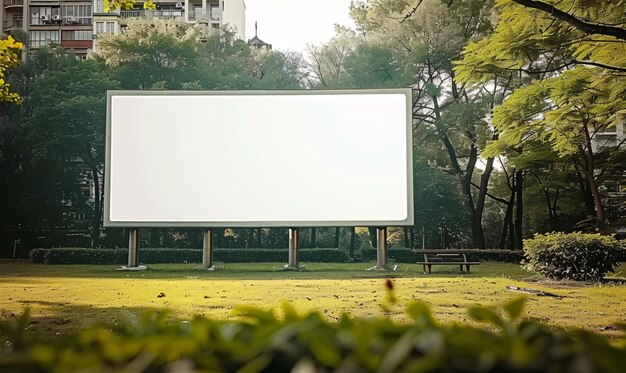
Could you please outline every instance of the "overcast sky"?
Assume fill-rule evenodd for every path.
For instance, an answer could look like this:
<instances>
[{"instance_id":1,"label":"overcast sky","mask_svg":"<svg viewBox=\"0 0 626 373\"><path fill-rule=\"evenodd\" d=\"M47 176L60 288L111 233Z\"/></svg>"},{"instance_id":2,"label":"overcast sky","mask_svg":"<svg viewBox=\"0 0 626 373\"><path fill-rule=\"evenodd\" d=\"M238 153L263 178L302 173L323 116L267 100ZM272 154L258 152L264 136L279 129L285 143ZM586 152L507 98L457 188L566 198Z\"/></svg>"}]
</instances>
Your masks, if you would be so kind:
<instances>
[{"instance_id":1,"label":"overcast sky","mask_svg":"<svg viewBox=\"0 0 626 373\"><path fill-rule=\"evenodd\" d=\"M320 43L328 41L334 34L334 23L352 27L355 25L349 17L349 7L351 0L245 0L246 8L246 39L254 37L254 22L258 21L258 35L260 39L273 45L274 49L282 50L303 51L307 43Z\"/></svg>"}]
</instances>

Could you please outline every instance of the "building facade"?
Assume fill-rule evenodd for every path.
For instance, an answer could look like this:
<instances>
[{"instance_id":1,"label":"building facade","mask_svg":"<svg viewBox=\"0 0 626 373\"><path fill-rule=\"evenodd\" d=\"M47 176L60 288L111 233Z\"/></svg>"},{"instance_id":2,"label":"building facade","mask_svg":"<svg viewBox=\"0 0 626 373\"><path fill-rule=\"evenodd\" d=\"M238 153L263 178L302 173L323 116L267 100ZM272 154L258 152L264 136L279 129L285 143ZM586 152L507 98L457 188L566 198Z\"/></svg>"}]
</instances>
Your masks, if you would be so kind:
<instances>
[{"instance_id":1,"label":"building facade","mask_svg":"<svg viewBox=\"0 0 626 373\"><path fill-rule=\"evenodd\" d=\"M156 1L157 10L143 10L143 1L137 1L135 9L104 12L104 0L0 0L0 23L2 27L2 33L11 34L22 30L28 35L29 43L25 47L28 52L52 43L59 44L65 48L73 50L77 56L84 58L89 51L97 49L97 35L102 34L117 34L132 19L175 19L190 23L196 23L205 28L206 34L227 24L237 29L238 38L245 39L245 0L212 0Z\"/></svg>"},{"instance_id":2,"label":"building facade","mask_svg":"<svg viewBox=\"0 0 626 373\"><path fill-rule=\"evenodd\" d=\"M143 9L143 2L139 0L132 10L120 10L108 13L104 12L104 0L94 0L94 24L93 28L94 42L93 50L97 52L97 36L104 33L111 34L116 34L127 25L130 20L137 19L153 20L158 19L172 19L197 24L204 28L204 35L227 24L236 29L238 38L245 39L245 5L244 0L168 0L154 1L157 9L151 10Z\"/></svg>"}]
</instances>

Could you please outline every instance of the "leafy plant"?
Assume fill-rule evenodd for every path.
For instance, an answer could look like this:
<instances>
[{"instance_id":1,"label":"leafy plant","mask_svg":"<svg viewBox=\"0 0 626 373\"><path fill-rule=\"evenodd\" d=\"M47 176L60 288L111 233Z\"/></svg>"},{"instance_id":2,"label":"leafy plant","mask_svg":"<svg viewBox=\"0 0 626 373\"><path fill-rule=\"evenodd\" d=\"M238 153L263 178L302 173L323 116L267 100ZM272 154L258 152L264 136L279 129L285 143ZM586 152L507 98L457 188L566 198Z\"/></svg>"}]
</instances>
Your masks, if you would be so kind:
<instances>
[{"instance_id":1,"label":"leafy plant","mask_svg":"<svg viewBox=\"0 0 626 373\"><path fill-rule=\"evenodd\" d=\"M240 307L237 311L241 317L235 321L219 322L201 317L182 323L168 321L168 312L146 313L139 325L126 327L96 325L59 341L31 344L12 343L12 337L23 335L8 327L12 322L2 322L0 329L8 339L0 355L0 370L26 372L59 372L96 371L100 372L139 371L285 372L296 371L318 372L337 371L361 372L438 371L506 372L579 371L582 366L587 371L619 372L626 363L626 344L619 347L608 342L606 338L586 331L567 332L551 328L534 321L521 320L525 299L515 299L498 308L472 307L468 314L475 322L486 323L487 328L464 324L443 326L436 321L425 303L415 302L408 305L406 312L412 321L406 324L396 324L387 317L355 319L344 313L337 322L331 322L318 312L302 314L286 301L280 312L250 307ZM25 328L25 315L19 325ZM387 285L390 293L393 286Z\"/></svg>"},{"instance_id":2,"label":"leafy plant","mask_svg":"<svg viewBox=\"0 0 626 373\"><path fill-rule=\"evenodd\" d=\"M624 250L615 238L598 234L568 233L555 232L542 235L537 235L532 239L524 241L525 258L522 264L525 269L537 272L550 278L563 279L569 279L581 281L600 281L607 272L614 272L614 268L618 265L620 258L624 258Z\"/></svg>"}]
</instances>

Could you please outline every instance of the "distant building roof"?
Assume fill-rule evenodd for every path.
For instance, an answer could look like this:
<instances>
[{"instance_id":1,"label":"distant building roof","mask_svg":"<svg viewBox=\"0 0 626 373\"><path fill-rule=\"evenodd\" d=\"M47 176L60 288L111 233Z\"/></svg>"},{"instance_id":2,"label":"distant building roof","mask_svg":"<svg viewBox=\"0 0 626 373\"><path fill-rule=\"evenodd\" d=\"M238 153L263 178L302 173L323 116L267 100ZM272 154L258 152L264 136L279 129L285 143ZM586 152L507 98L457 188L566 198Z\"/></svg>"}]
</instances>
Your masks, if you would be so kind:
<instances>
[{"instance_id":1,"label":"distant building roof","mask_svg":"<svg viewBox=\"0 0 626 373\"><path fill-rule=\"evenodd\" d=\"M272 49L272 45L268 43L265 42L258 37L258 29L257 22L255 22L255 36L252 38L248 40L248 44L253 47L259 48L263 48Z\"/></svg>"}]
</instances>

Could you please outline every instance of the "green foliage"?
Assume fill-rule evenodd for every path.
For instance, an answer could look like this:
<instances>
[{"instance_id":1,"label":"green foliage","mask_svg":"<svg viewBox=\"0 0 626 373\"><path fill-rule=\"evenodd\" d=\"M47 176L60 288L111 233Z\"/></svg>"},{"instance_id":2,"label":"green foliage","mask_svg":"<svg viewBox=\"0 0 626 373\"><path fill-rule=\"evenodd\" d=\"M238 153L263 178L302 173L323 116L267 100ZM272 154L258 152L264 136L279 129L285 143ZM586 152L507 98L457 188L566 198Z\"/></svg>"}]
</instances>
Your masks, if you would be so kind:
<instances>
[{"instance_id":1,"label":"green foliage","mask_svg":"<svg viewBox=\"0 0 626 373\"><path fill-rule=\"evenodd\" d=\"M318 312L300 313L285 301L280 312L250 307L240 307L237 311L243 319L227 322L218 322L201 317L182 323L168 322L168 312L146 313L138 325L121 327L96 325L56 343L22 344L18 330L26 329L27 314L16 321L2 321L0 328L8 342L0 353L0 367L3 371L50 372L97 371L101 372L134 371L287 372L293 371L410 372L442 371L506 372L577 371L584 365L586 371L620 372L626 362L626 347L611 345L604 337L585 331L566 332L545 326L535 321L520 320L524 305L524 298L512 300L498 309L478 307L469 308L468 316L476 322L488 324L486 328L463 324L448 327L438 324L426 304L417 301L407 306L406 313L412 321L406 324L396 324L386 317L355 319L344 313L337 322L330 322Z\"/></svg>"},{"instance_id":2,"label":"green foliage","mask_svg":"<svg viewBox=\"0 0 626 373\"><path fill-rule=\"evenodd\" d=\"M616 239L608 236L597 234L569 233L569 234L557 232L543 235L537 235L532 239L524 240L525 259L523 263L525 269L537 272L548 277L559 279L569 279L581 281L601 281L607 272L614 272L614 268L619 264L619 260L624 258L624 249Z\"/></svg>"},{"instance_id":3,"label":"green foliage","mask_svg":"<svg viewBox=\"0 0 626 373\"><path fill-rule=\"evenodd\" d=\"M77 248L56 248L52 249L33 249L30 254L32 262L51 264L122 264L126 262L128 253L127 249L99 249ZM287 249L259 249L250 248L246 249L214 249L214 260L227 263L279 262L286 262L288 255ZM164 263L200 263L202 259L202 251L198 249L164 248L142 248L139 255L141 263L151 264ZM348 255L345 251L334 248L317 248L313 249L299 249L299 257L302 262L338 263L345 263L349 261Z\"/></svg>"}]
</instances>

